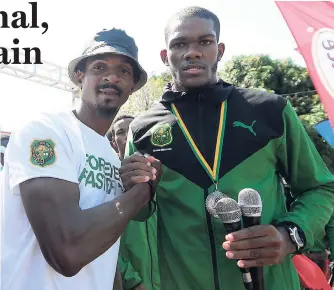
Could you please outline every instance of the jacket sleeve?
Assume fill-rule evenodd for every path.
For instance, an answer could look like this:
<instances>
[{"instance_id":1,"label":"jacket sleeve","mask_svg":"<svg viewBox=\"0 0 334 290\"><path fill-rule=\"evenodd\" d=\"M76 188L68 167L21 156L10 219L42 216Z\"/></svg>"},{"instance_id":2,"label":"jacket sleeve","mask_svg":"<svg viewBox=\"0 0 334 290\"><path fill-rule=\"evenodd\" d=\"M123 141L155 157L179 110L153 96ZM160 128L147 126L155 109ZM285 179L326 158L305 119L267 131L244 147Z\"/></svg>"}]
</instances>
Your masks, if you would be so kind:
<instances>
[{"instance_id":1,"label":"jacket sleeve","mask_svg":"<svg viewBox=\"0 0 334 290\"><path fill-rule=\"evenodd\" d=\"M288 182L291 186L291 190L295 198L293 206L293 210L279 217L275 222L277 224L283 222L291 222L297 225L303 230L306 240L304 250L308 250L312 248L314 244L314 240L320 235L333 214L334 196L334 177L326 166L304 128L301 122L290 103L288 102L283 112L284 126L284 131L281 143L277 151L279 166L282 175L287 178Z\"/></svg>"},{"instance_id":2,"label":"jacket sleeve","mask_svg":"<svg viewBox=\"0 0 334 290\"><path fill-rule=\"evenodd\" d=\"M156 202L152 200L149 204L145 207L135 216L133 220L138 221L145 221L153 215L156 210ZM134 153L138 151L134 143L134 140L132 131L131 124L130 124L128 132L126 148L125 149L125 158L130 156L134 154Z\"/></svg>"},{"instance_id":3,"label":"jacket sleeve","mask_svg":"<svg viewBox=\"0 0 334 290\"><path fill-rule=\"evenodd\" d=\"M123 285L124 290L129 290L134 289L134 288L142 283L142 280L139 274L134 269L129 261L128 261L120 255L119 255L118 259L118 263L122 277Z\"/></svg>"},{"instance_id":4,"label":"jacket sleeve","mask_svg":"<svg viewBox=\"0 0 334 290\"><path fill-rule=\"evenodd\" d=\"M326 224L325 232L326 230L326 235L328 239L330 254L330 260L333 261L334 261L334 215L332 215L327 225Z\"/></svg>"}]
</instances>

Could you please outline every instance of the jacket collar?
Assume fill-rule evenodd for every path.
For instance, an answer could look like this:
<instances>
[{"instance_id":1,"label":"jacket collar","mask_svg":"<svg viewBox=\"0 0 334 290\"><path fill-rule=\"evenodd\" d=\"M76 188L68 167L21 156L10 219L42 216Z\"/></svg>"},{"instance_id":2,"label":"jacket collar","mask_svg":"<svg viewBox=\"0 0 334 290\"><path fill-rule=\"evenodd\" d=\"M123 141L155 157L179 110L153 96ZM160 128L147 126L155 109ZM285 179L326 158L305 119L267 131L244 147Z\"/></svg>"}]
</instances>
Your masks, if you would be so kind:
<instances>
[{"instance_id":1,"label":"jacket collar","mask_svg":"<svg viewBox=\"0 0 334 290\"><path fill-rule=\"evenodd\" d=\"M163 103L191 102L197 102L201 101L209 103L214 105L218 105L225 101L231 92L233 90L234 86L220 79L217 83L207 86L199 88L189 90L185 92L176 92L172 90L172 84L168 83L164 89L164 92L161 98L160 102Z\"/></svg>"}]
</instances>

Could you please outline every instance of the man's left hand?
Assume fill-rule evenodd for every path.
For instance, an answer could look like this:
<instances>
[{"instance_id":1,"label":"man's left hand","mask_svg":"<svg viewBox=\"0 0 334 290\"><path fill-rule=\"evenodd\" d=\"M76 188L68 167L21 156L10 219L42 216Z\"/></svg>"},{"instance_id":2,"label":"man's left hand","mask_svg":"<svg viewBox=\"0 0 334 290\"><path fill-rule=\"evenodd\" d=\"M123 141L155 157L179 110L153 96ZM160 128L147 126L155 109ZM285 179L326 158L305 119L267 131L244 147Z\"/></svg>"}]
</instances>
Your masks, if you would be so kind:
<instances>
[{"instance_id":1,"label":"man's left hand","mask_svg":"<svg viewBox=\"0 0 334 290\"><path fill-rule=\"evenodd\" d=\"M234 259L239 260L237 264L242 268L258 267L268 265L278 264L282 262L287 255L293 253L296 249L290 238L286 229L282 228L276 228L271 225L259 225L254 227L245 228L239 231L230 234L225 237L227 241L223 243L223 248L227 250L226 255L229 259Z\"/></svg>"}]
</instances>

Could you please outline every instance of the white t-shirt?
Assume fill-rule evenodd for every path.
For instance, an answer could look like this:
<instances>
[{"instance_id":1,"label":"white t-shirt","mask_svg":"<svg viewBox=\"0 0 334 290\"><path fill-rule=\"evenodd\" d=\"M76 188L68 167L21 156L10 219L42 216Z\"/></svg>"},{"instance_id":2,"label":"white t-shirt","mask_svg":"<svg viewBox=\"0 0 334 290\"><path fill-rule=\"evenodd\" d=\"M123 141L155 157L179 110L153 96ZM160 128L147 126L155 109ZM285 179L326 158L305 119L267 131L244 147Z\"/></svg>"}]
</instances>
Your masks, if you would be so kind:
<instances>
[{"instance_id":1,"label":"white t-shirt","mask_svg":"<svg viewBox=\"0 0 334 290\"><path fill-rule=\"evenodd\" d=\"M109 201L122 194L123 189L120 178L119 171L121 163L116 153L111 147L107 138L100 135L79 121L71 111L51 114L41 114L12 133L6 152L4 169L1 173L2 177L0 205L1 226L0 230L1 240L1 290L112 290L116 269L119 246L119 240L106 252L85 267L75 277L65 277L58 273L46 262L26 215L20 195L19 184L27 180L38 177L51 177L79 184L80 198L79 204L82 209L88 209Z\"/></svg>"}]
</instances>

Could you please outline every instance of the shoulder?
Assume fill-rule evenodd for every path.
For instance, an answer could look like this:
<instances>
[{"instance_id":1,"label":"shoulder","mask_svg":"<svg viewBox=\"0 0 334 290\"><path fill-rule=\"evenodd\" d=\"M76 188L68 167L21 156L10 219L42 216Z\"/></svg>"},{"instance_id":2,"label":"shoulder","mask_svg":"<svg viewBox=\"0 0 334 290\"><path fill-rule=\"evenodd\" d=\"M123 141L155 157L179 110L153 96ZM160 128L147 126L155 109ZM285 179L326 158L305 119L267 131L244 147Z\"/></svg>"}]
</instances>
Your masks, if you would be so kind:
<instances>
[{"instance_id":1,"label":"shoulder","mask_svg":"<svg viewBox=\"0 0 334 290\"><path fill-rule=\"evenodd\" d=\"M71 121L71 116L69 112L64 112L53 112L52 113L46 112L42 112L34 115L28 118L28 119L21 123L12 131L10 140L22 141L26 141L28 139L50 138L51 139L63 139L65 133L65 129Z\"/></svg>"},{"instance_id":2,"label":"shoulder","mask_svg":"<svg viewBox=\"0 0 334 290\"><path fill-rule=\"evenodd\" d=\"M152 107L148 110L142 113L132 121L130 125L132 133L134 134L141 131L146 131L159 122L166 120L166 122L170 121L173 117L173 116L167 106L159 102Z\"/></svg>"},{"instance_id":3,"label":"shoulder","mask_svg":"<svg viewBox=\"0 0 334 290\"><path fill-rule=\"evenodd\" d=\"M235 90L238 94L254 107L265 110L265 111L269 110L269 112L272 111L278 110L282 112L287 104L287 99L279 95L265 91L265 90L256 89L252 89L238 88L236 86Z\"/></svg>"},{"instance_id":4,"label":"shoulder","mask_svg":"<svg viewBox=\"0 0 334 290\"><path fill-rule=\"evenodd\" d=\"M63 125L64 122L68 122L72 117L70 112L62 111L58 111L56 112L41 112L32 116L31 116L26 120L18 125L15 129L14 131L17 131L22 130L28 128L32 128L36 127L43 128L43 127L48 128L55 128Z\"/></svg>"}]
</instances>

